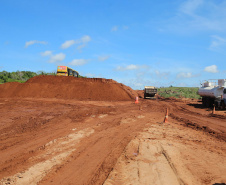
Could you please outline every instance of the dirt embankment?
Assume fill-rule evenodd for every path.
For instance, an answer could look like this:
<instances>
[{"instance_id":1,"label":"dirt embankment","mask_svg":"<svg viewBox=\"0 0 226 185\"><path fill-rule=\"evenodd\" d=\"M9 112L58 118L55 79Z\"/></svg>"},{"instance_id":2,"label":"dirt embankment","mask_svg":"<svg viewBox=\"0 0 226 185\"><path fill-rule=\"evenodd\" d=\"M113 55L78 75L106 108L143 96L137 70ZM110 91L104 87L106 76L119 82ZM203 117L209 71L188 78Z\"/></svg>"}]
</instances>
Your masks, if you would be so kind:
<instances>
[{"instance_id":1,"label":"dirt embankment","mask_svg":"<svg viewBox=\"0 0 226 185\"><path fill-rule=\"evenodd\" d=\"M95 78L76 78L72 77L52 76L37 76L32 78L23 84L14 82L12 83L8 83L0 85L0 98L10 98L14 97L29 98L51 98L70 99L86 101L86 100L95 101L124 101L134 99L137 95L137 93L129 87L115 81L111 79Z\"/></svg>"}]
</instances>

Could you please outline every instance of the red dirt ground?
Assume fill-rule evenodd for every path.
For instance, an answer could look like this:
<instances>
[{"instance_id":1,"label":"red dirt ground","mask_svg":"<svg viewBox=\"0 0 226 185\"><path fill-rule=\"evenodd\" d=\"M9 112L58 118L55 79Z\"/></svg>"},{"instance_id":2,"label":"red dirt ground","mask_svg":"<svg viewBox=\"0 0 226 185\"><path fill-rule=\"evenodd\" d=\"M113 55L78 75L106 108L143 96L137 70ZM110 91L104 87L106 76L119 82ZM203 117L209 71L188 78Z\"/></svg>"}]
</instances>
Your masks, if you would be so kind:
<instances>
[{"instance_id":1,"label":"red dirt ground","mask_svg":"<svg viewBox=\"0 0 226 185\"><path fill-rule=\"evenodd\" d=\"M15 83L7 83L0 86L0 184L107 184L206 184L210 185L226 183L226 120L226 111L217 110L215 116L210 109L203 108L200 102L189 100L140 99L138 104L134 104L134 98L138 94L130 88L113 80L101 79L80 79L68 77L38 76L23 84ZM169 123L163 123L167 107L169 111Z\"/></svg>"}]
</instances>

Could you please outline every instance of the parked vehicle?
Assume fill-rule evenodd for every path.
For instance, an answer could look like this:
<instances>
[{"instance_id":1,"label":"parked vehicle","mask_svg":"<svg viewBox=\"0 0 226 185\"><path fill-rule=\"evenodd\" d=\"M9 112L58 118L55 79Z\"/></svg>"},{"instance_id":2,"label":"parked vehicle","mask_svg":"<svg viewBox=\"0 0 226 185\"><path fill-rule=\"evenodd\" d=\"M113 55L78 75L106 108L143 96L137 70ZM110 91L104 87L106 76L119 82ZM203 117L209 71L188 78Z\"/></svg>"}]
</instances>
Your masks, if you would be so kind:
<instances>
[{"instance_id":1,"label":"parked vehicle","mask_svg":"<svg viewBox=\"0 0 226 185\"><path fill-rule=\"evenodd\" d=\"M79 73L76 71L66 66L58 66L57 69L57 76L70 76L79 77Z\"/></svg>"},{"instance_id":2,"label":"parked vehicle","mask_svg":"<svg viewBox=\"0 0 226 185\"><path fill-rule=\"evenodd\" d=\"M202 87L199 88L198 93L202 98L202 102L205 107L212 107L214 104L216 107L220 107L225 109L226 101L226 79L220 79L216 80L214 80L204 81L206 82L202 83ZM218 81L218 84L215 82Z\"/></svg>"},{"instance_id":3,"label":"parked vehicle","mask_svg":"<svg viewBox=\"0 0 226 185\"><path fill-rule=\"evenodd\" d=\"M153 86L145 86L144 93L144 98L150 97L154 97L157 92L157 89Z\"/></svg>"}]
</instances>

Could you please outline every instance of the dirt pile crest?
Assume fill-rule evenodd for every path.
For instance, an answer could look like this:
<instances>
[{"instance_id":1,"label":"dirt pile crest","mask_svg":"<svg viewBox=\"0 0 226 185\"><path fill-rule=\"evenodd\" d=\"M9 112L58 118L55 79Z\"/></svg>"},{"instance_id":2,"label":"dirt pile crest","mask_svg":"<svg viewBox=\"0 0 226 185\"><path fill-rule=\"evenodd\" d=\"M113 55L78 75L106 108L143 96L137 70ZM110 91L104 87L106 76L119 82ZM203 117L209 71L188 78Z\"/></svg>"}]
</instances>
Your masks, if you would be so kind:
<instances>
[{"instance_id":1,"label":"dirt pile crest","mask_svg":"<svg viewBox=\"0 0 226 185\"><path fill-rule=\"evenodd\" d=\"M22 84L13 82L0 85L0 97L3 98L21 97L24 98L53 98L72 99L86 101L86 100L93 101L122 101L134 99L137 95L137 93L129 87L115 81L111 79L97 78L80 78L57 76L37 76L30 79L25 83Z\"/></svg>"}]
</instances>

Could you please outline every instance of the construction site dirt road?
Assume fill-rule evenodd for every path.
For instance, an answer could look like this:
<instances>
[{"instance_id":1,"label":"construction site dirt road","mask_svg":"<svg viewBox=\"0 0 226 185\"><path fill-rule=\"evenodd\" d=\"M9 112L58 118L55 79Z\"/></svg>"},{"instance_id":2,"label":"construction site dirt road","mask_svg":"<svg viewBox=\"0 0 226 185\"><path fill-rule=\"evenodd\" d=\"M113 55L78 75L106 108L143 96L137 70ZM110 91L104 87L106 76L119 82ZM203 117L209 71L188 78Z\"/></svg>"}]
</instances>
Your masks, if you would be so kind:
<instances>
[{"instance_id":1,"label":"construction site dirt road","mask_svg":"<svg viewBox=\"0 0 226 185\"><path fill-rule=\"evenodd\" d=\"M24 84L12 83L0 85L0 184L21 184L25 185L40 184L77 184L103 184L107 185L116 184L155 184L159 185L194 184L222 185L226 183L226 112L217 110L216 114L212 114L212 110L203 108L200 101L192 100L161 99L139 99L139 103L135 104L135 98L139 93L124 85L111 80L101 79L70 79L65 82L66 77L49 77L41 76L30 80ZM166 107L169 111L169 118L168 123L163 123L166 113ZM71 89L66 91L64 87Z\"/></svg>"}]
</instances>

